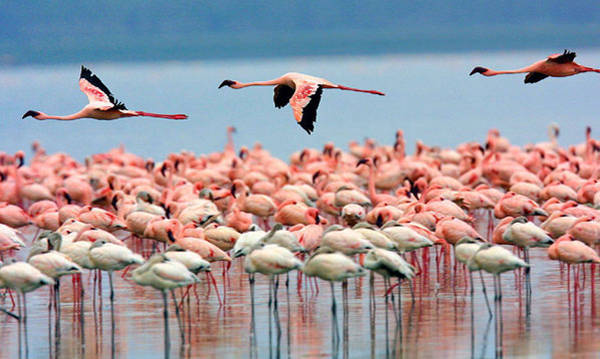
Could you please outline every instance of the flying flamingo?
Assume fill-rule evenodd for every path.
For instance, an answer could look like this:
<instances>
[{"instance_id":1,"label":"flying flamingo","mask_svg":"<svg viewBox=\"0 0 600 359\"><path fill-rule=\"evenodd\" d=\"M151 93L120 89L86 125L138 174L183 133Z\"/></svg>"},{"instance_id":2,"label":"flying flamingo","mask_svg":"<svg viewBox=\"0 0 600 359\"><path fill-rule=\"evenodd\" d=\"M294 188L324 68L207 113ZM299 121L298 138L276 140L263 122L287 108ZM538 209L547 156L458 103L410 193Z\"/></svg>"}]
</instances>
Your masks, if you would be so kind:
<instances>
[{"instance_id":1,"label":"flying flamingo","mask_svg":"<svg viewBox=\"0 0 600 359\"><path fill-rule=\"evenodd\" d=\"M524 83L535 83L540 81L549 76L554 77L563 77L570 76L585 72L600 72L600 69L583 66L572 61L576 58L576 53L565 50L561 55L560 53L551 55L546 59L536 62L529 66L515 70L497 71L478 66L471 71L470 75L477 73L487 76L493 76L501 74L505 74L528 73L524 80Z\"/></svg>"},{"instance_id":2,"label":"flying flamingo","mask_svg":"<svg viewBox=\"0 0 600 359\"><path fill-rule=\"evenodd\" d=\"M126 117L143 116L163 118L177 120L187 119L188 115L180 114L171 115L165 114L158 114L139 111L132 111L127 109L124 103L118 101L100 79L87 68L82 65L79 83L81 91L85 93L88 98L89 102L83 109L76 113L70 115L62 116L48 115L42 112L31 110L27 111L22 117L23 119L30 116L38 120L54 119L57 120L74 120L84 118L90 118L102 120L112 120Z\"/></svg>"},{"instance_id":3,"label":"flying flamingo","mask_svg":"<svg viewBox=\"0 0 600 359\"><path fill-rule=\"evenodd\" d=\"M310 134L314 129L314 122L316 122L316 113L321 97L323 89L335 89L346 90L369 93L384 96L385 94L378 91L357 89L335 84L325 79L298 73L287 73L280 77L267 81L261 81L246 83L230 80L224 80L218 87L228 86L234 89L239 89L251 86L270 86L277 85L274 89L274 103L277 108L281 108L290 103L296 120L300 126Z\"/></svg>"}]
</instances>

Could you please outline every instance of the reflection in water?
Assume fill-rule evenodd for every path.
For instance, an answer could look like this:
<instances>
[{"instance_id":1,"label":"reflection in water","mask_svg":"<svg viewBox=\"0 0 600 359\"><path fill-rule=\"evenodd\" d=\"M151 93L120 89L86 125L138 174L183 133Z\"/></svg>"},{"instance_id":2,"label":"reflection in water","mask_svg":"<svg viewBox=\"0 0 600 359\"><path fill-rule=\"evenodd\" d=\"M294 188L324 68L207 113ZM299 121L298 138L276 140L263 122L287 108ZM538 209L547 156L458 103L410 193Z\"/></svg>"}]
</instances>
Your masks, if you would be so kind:
<instances>
[{"instance_id":1,"label":"reflection in water","mask_svg":"<svg viewBox=\"0 0 600 359\"><path fill-rule=\"evenodd\" d=\"M342 286L342 313L340 318L334 296L329 290L319 291L311 278L298 283L298 273L291 273L283 291L276 289L285 284L260 276L250 282L239 261L234 262L229 273L226 304L220 308L213 289L209 296L206 278L184 297L185 288L174 293L179 303L164 315L165 300L156 290L139 287L119 275L114 275L114 290L119 299L112 305L99 294L108 290L110 286L92 273L83 273L81 286L86 289L83 299L79 287L73 292L71 281L64 281L60 287L61 306L49 307L49 290L41 289L27 295L27 313L24 297L18 296L14 307L7 295L0 298L0 307L24 319L20 322L4 314L0 314L0 358L47 357L51 358L164 357L248 357L252 358L309 357L353 357L390 358L425 356L488 358L500 353L508 357L536 355L541 356L591 355L600 349L600 343L595 338L598 322L595 293L596 276L591 265L560 269L559 264L548 260L544 249L530 249L530 270L531 296L527 297L525 272L501 276L503 316L489 317L483 293L478 287L482 284L491 286L494 278L484 273L481 283L476 277L473 292L469 285L469 274L460 265L455 269L450 255L439 258L439 275L435 257L430 259L429 269L422 265L423 271L413 282L415 301L413 306L408 285L404 285L385 296L387 288L380 277L351 280ZM164 330L167 325L170 331L170 349ZM500 302L495 300L496 310L500 310ZM493 331L491 320L499 326ZM319 281L320 287L328 283ZM269 301L269 286L272 293Z\"/></svg>"}]
</instances>

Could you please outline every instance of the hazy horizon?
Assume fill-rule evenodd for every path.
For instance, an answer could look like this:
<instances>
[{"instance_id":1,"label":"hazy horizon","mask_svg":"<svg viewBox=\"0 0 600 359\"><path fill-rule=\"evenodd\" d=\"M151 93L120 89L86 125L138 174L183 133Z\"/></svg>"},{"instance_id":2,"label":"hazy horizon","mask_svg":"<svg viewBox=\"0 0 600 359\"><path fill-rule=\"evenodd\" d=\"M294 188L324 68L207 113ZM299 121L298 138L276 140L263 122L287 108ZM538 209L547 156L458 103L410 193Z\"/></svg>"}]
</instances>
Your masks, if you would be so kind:
<instances>
[{"instance_id":1,"label":"hazy horizon","mask_svg":"<svg viewBox=\"0 0 600 359\"><path fill-rule=\"evenodd\" d=\"M214 3L196 2L120 1L108 0L103 3L67 0L57 4L36 0L25 3L4 1L0 6L0 65L51 64L66 63L186 61L228 58L275 58L302 56L395 54L402 53L449 53L465 51L496 51L538 49L545 54L558 52L565 48L576 50L597 46L600 35L600 3L551 0L540 3L516 3L506 0L479 0L457 6L441 0L432 0L416 3L405 1L390 2L376 1L353 2L326 0L316 3L297 1L281 2L241 3L231 0Z\"/></svg>"}]
</instances>

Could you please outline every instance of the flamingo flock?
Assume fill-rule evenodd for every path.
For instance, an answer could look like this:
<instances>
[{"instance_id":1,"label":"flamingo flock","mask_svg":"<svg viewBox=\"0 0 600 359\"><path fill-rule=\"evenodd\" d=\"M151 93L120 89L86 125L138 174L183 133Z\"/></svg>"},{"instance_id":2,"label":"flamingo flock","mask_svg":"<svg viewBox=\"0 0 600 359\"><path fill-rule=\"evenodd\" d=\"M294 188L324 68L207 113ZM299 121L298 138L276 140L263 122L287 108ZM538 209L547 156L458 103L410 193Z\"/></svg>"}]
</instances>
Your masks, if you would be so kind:
<instances>
[{"instance_id":1,"label":"flamingo flock","mask_svg":"<svg viewBox=\"0 0 600 359\"><path fill-rule=\"evenodd\" d=\"M584 142L564 149L553 141L520 147L513 145L496 130L490 130L485 144L467 142L454 149L441 149L418 142L414 154L407 155L402 129L397 131L394 146L376 144L367 139L364 146L351 142L348 152L328 142L322 150L308 148L291 155L289 164L272 156L258 144L236 152L229 128L225 151L198 156L190 152L172 153L159 164L119 148L92 156L83 164L63 153L49 154L36 142L34 155L26 166L23 152L0 155L0 287L10 299L14 290L19 296L19 302L3 307L1 311L22 322L27 343L26 294L43 286L52 285L49 301L60 320L60 278L69 275L82 314L86 309L83 275L94 276L92 300L97 300L103 271L108 274L111 305L114 301L113 273L159 290L163 295L165 326L165 351L170 347L167 296L170 292L179 318L183 300L202 283L198 276L204 271L220 305L227 302L227 273L233 262L242 261L249 280L253 304L255 275L269 277L271 301L277 309L279 277L297 271L298 291L304 279L317 288L316 278L329 282L333 292L335 282L342 282L344 317L347 313L349 279L372 273L382 276L386 290L385 302L397 286L398 314L402 306L401 282L407 282L414 302L412 281L428 272L433 265L437 272L447 270L449 261L468 270L493 274L495 287L494 316L497 324L497 353L502 354L502 272L525 270L525 295L531 295L529 250L546 250L548 258L565 264L577 283L586 263L600 263L595 247L600 240L600 166L599 155L600 141L594 140L588 127ZM223 284L220 289L211 271L219 261L223 263ZM13 258L17 250L28 253L26 262L15 262ZM37 232L28 244L22 231L30 227ZM332 294L332 312L335 317L338 307ZM486 220L487 228L476 228L475 223ZM175 288L184 288L178 300ZM480 276L486 302L485 282Z\"/></svg>"},{"instance_id":2,"label":"flamingo flock","mask_svg":"<svg viewBox=\"0 0 600 359\"><path fill-rule=\"evenodd\" d=\"M418 142L412 155L407 154L403 130L396 131L394 145L380 145L370 138L362 145L353 140L346 151L329 142L321 150L307 148L290 155L289 163L274 157L258 143L252 148L242 146L237 153L233 140L234 127L228 127L225 150L200 156L188 151L170 154L159 163L125 151L123 147L90 156L83 164L63 153L47 154L39 142L33 143L34 154L27 166L24 152L0 153L0 288L4 299L1 311L19 322L19 340L28 352L26 293L51 285L48 303L58 324L61 317L61 277L72 276L73 302L80 311L81 327L86 309L83 276L93 277L92 291L93 309L101 295L103 271L109 279L112 324L114 330L114 271L124 279L162 292L165 358L171 349L168 294L172 297L183 345L186 340L180 313L200 285L214 291L220 306L227 304L228 272L235 262L242 262L250 287L253 331L256 274L269 279L269 311L278 316L278 288L281 275L289 289L290 273L295 274L299 294L303 282L318 294L318 278L331 284L333 346L338 342L335 282L341 282L345 325L348 319L348 289L352 279L369 275L372 304L376 274L384 280L386 309L390 298L402 333L402 282L410 288L412 306L416 301L413 280L434 280L427 275L434 266L439 281L445 270L469 272L472 304L475 293L472 272L478 271L488 314L496 320L496 356L503 356L502 272L523 272L528 316L531 312L531 250L546 250L548 258L566 266L568 279L573 265L574 292L578 291L583 264L590 263L593 284L594 265L600 263L596 248L600 239L600 141L593 139L588 127L583 143L565 148L558 146L559 126L549 126L550 142L515 147L495 129L490 130L485 143L466 142L451 150ZM274 107L291 106L296 122L309 134L313 133L323 89L340 89L384 96L383 92L346 87L311 75L289 73L272 80L245 83L226 79L218 87L274 86ZM22 118L69 120L85 118L104 120L143 116L185 121L187 114L161 114L128 110L92 71L82 65L79 86L90 102L81 111L63 117L29 109ZM485 76L526 73L525 83L535 83L547 77L563 77L600 70L574 63L575 53L566 50L518 70L497 71L478 66L471 71ZM495 296L492 314L482 272L493 275ZM221 289L213 273L218 262L224 274ZM26 251L26 261L15 261L16 251ZM34 229L35 233L28 241L22 230ZM206 274L207 282L200 281L201 273ZM486 221L486 229L476 226Z\"/></svg>"}]
</instances>

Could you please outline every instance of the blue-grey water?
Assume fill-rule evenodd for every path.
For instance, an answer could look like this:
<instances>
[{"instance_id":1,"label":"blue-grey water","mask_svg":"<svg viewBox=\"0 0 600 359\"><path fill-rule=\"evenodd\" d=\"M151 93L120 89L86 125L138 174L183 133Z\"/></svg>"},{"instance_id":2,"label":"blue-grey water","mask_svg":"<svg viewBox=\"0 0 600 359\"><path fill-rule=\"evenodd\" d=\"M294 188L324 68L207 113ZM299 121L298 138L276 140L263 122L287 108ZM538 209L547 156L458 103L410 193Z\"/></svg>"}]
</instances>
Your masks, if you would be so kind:
<instances>
[{"instance_id":1,"label":"blue-grey water","mask_svg":"<svg viewBox=\"0 0 600 359\"><path fill-rule=\"evenodd\" d=\"M104 151L121 144L134 153L159 159L169 153L187 149L199 154L221 150L225 140L225 128L231 124L238 129L236 144L251 145L258 141L275 154L284 157L303 147L320 147L330 140L344 148L349 141L372 137L381 143L392 143L395 130L403 128L410 152L417 138L438 146L455 146L463 141L484 140L487 130L495 126L516 145L546 140L546 126L553 121L561 126L560 144L567 145L582 141L585 126L597 124L600 77L594 73L559 79L550 78L536 84L523 84L524 75L510 75L491 78L467 75L476 64L499 69L523 67L561 49L547 51L400 55L353 57L293 58L266 60L146 63L86 63L128 108L152 112L189 114L189 120L180 122L149 118L132 118L106 122L86 119L70 122L21 120L21 115L31 108L51 114L69 114L77 111L88 101L78 88L79 64L0 68L0 151L12 152L27 148L32 141L39 140L49 152L64 151L81 160L87 155ZM274 109L271 87L257 87L238 90L216 87L224 79L250 81L270 79L291 71L313 74L348 86L380 90L386 93L385 97L334 90L326 90L319 108L315 132L310 137L295 122L290 108ZM580 63L600 67L600 50L578 49Z\"/></svg>"}]
</instances>

